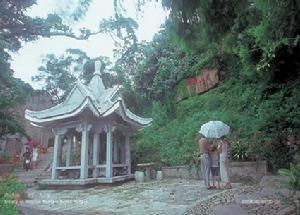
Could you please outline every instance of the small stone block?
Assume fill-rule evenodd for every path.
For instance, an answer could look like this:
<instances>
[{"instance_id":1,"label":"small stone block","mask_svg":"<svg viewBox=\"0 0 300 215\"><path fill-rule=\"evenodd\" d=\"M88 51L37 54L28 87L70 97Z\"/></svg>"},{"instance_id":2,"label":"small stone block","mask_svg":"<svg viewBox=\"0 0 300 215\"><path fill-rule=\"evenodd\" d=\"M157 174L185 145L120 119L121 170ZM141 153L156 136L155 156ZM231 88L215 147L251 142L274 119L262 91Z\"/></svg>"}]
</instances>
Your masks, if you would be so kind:
<instances>
[{"instance_id":1,"label":"small stone block","mask_svg":"<svg viewBox=\"0 0 300 215\"><path fill-rule=\"evenodd\" d=\"M135 180L138 182L144 182L145 181L144 172L140 171L136 171L135 174Z\"/></svg>"},{"instance_id":2,"label":"small stone block","mask_svg":"<svg viewBox=\"0 0 300 215\"><path fill-rule=\"evenodd\" d=\"M162 171L157 171L156 178L158 181L162 180L163 179L163 175Z\"/></svg>"}]
</instances>

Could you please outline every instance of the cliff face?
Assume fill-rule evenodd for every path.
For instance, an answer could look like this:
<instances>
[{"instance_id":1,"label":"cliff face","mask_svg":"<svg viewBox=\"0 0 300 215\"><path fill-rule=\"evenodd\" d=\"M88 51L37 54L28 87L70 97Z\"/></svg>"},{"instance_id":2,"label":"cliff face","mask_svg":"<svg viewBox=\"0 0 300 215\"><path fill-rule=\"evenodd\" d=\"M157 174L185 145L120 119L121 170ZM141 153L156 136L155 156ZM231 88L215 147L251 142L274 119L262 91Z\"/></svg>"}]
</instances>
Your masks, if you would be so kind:
<instances>
[{"instance_id":1,"label":"cliff face","mask_svg":"<svg viewBox=\"0 0 300 215\"><path fill-rule=\"evenodd\" d=\"M26 104L18 107L14 109L14 111L18 120L23 126L27 135L39 143L43 144L47 146L52 132L47 129L31 125L30 121L26 120L24 114L26 109L35 110L42 110L53 106L50 95L44 91L35 91L30 95L29 95L27 99ZM25 135L19 134L14 134L12 135L8 135L1 140L0 141L0 153L2 152L7 156L12 157L23 152L24 148L24 144L26 143L27 139Z\"/></svg>"},{"instance_id":2,"label":"cliff face","mask_svg":"<svg viewBox=\"0 0 300 215\"><path fill-rule=\"evenodd\" d=\"M36 91L33 96L29 96L25 106L24 105L21 109L21 118L27 134L29 136L40 143L43 144L47 145L49 139L51 135L51 131L48 130L43 128L34 126L26 119L25 118L25 109L36 110L41 110L46 109L53 106L50 95L47 92L43 91Z\"/></svg>"}]
</instances>

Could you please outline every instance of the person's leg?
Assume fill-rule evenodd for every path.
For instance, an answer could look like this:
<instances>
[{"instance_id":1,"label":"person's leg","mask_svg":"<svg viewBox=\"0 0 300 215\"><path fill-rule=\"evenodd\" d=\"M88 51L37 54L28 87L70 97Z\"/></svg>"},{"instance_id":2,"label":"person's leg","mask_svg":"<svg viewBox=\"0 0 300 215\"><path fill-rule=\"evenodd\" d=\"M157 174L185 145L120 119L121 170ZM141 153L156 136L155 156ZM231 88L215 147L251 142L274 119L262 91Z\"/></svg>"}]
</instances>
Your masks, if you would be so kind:
<instances>
[{"instance_id":1,"label":"person's leg","mask_svg":"<svg viewBox=\"0 0 300 215\"><path fill-rule=\"evenodd\" d=\"M209 181L209 177L208 162L207 164L208 159L203 155L201 155L201 167L202 175L206 188L209 188L210 186Z\"/></svg>"},{"instance_id":2,"label":"person's leg","mask_svg":"<svg viewBox=\"0 0 300 215\"><path fill-rule=\"evenodd\" d=\"M232 188L229 178L229 162L226 158L225 163L225 171L226 175L225 173L226 179L226 183L225 188L230 189Z\"/></svg>"},{"instance_id":3,"label":"person's leg","mask_svg":"<svg viewBox=\"0 0 300 215\"><path fill-rule=\"evenodd\" d=\"M205 158L205 175L206 187L208 188L212 187L210 185L210 169L209 156L206 155Z\"/></svg>"},{"instance_id":4,"label":"person's leg","mask_svg":"<svg viewBox=\"0 0 300 215\"><path fill-rule=\"evenodd\" d=\"M213 180L213 185L212 185L214 189L216 186L216 182L215 171L214 167L211 167L212 178Z\"/></svg>"},{"instance_id":5,"label":"person's leg","mask_svg":"<svg viewBox=\"0 0 300 215\"><path fill-rule=\"evenodd\" d=\"M216 170L216 176L217 184L217 188L220 189L220 167L217 167Z\"/></svg>"},{"instance_id":6,"label":"person's leg","mask_svg":"<svg viewBox=\"0 0 300 215\"><path fill-rule=\"evenodd\" d=\"M220 156L220 172L221 180L224 184L225 182L225 188L228 182L229 182L227 169L226 164L226 159L224 155L222 153Z\"/></svg>"},{"instance_id":7,"label":"person's leg","mask_svg":"<svg viewBox=\"0 0 300 215\"><path fill-rule=\"evenodd\" d=\"M223 183L224 181L224 164L222 155L220 155L220 178Z\"/></svg>"},{"instance_id":8,"label":"person's leg","mask_svg":"<svg viewBox=\"0 0 300 215\"><path fill-rule=\"evenodd\" d=\"M208 184L206 184L205 169L205 160L202 154L201 156L201 160L200 158L201 162L201 171L205 186Z\"/></svg>"},{"instance_id":9,"label":"person's leg","mask_svg":"<svg viewBox=\"0 0 300 215\"><path fill-rule=\"evenodd\" d=\"M217 177L213 176L213 188L216 188L216 178Z\"/></svg>"},{"instance_id":10,"label":"person's leg","mask_svg":"<svg viewBox=\"0 0 300 215\"><path fill-rule=\"evenodd\" d=\"M216 176L217 183L217 187L219 190L220 186L220 181L219 176Z\"/></svg>"},{"instance_id":11,"label":"person's leg","mask_svg":"<svg viewBox=\"0 0 300 215\"><path fill-rule=\"evenodd\" d=\"M224 188L228 189L232 189L231 184L229 180L229 174L228 161L226 157L222 156L220 156L220 171L221 179L225 184Z\"/></svg>"}]
</instances>

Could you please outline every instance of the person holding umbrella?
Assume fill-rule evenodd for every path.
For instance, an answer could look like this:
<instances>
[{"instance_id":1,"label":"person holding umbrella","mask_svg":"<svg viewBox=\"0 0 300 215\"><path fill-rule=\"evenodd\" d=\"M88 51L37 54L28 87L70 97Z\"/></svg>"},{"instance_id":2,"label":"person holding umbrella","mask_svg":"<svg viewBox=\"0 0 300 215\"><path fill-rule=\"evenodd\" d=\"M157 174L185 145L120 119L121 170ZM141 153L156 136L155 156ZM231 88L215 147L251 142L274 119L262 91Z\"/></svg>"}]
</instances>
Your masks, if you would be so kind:
<instances>
[{"instance_id":1,"label":"person holding umbrella","mask_svg":"<svg viewBox=\"0 0 300 215\"><path fill-rule=\"evenodd\" d=\"M199 146L202 145L202 149L200 146L201 153L203 149L206 154L207 152L208 162L209 160L208 154L210 150L211 149L206 138L215 138L217 139L221 138L220 153L220 172L221 180L226 183L225 189L226 188L231 188L230 181L229 183L228 164L229 162L227 154L228 154L228 142L224 139L225 135L229 134L230 128L229 126L224 123L220 121L209 121L201 126L199 133L203 135L205 138L203 139L201 143L201 139L199 142ZM209 161L207 165L207 161L203 159L203 164L200 166L204 165L204 167L202 173L206 185L208 184L209 186L209 169L207 172L205 168L209 168ZM201 156L201 164L202 162L202 154ZM204 144L205 140L206 140L207 143ZM208 179L208 183L206 182Z\"/></svg>"}]
</instances>

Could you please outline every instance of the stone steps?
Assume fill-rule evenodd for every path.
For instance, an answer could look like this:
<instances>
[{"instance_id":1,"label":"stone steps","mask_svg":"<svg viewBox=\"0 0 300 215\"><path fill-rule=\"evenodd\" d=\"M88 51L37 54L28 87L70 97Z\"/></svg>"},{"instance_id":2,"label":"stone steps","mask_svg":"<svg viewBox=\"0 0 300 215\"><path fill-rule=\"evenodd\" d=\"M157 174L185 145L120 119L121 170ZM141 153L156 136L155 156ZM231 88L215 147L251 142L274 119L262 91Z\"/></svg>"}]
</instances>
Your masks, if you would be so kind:
<instances>
[{"instance_id":1,"label":"stone steps","mask_svg":"<svg viewBox=\"0 0 300 215\"><path fill-rule=\"evenodd\" d=\"M19 180L24 183L27 187L31 187L35 186L38 181L45 179L50 178L51 172L51 166L53 155L53 147L49 147L46 154L41 154L39 157L38 166L37 164L37 169L29 170L30 171L25 171L21 165L16 169L15 170L16 175Z\"/></svg>"}]
</instances>

